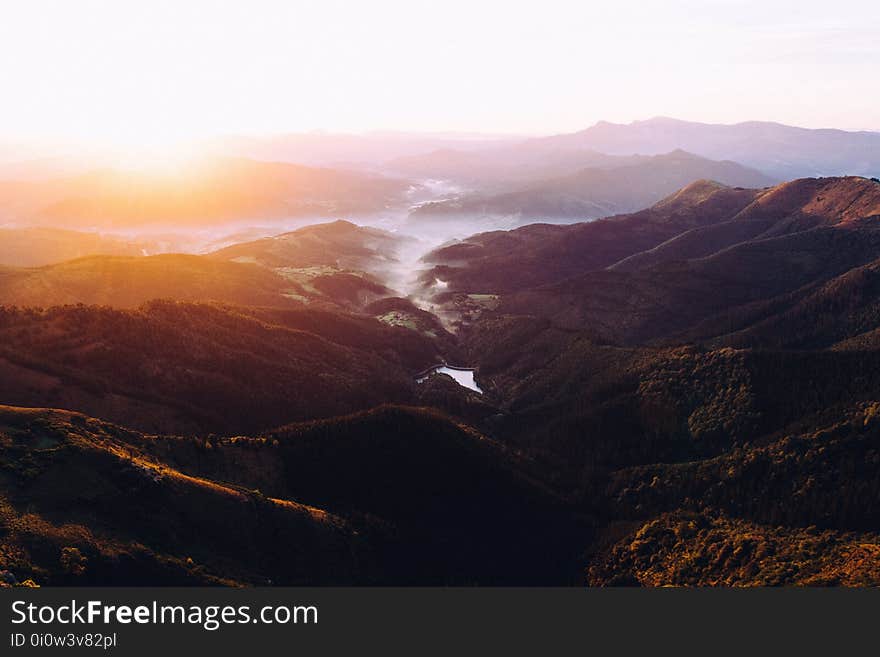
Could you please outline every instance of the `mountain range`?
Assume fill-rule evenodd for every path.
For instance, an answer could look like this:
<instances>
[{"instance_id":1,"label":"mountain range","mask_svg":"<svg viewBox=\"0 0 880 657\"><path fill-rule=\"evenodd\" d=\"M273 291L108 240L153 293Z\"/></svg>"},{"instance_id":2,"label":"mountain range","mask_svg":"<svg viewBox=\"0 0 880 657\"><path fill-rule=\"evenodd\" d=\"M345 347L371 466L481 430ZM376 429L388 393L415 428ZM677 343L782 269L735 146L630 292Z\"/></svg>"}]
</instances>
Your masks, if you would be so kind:
<instances>
[{"instance_id":1,"label":"mountain range","mask_svg":"<svg viewBox=\"0 0 880 657\"><path fill-rule=\"evenodd\" d=\"M536 139L542 148L585 149L594 150L613 155L626 155L636 153L647 155L664 153L674 149L681 149L710 159L729 159L754 168L782 180L811 176L853 175L880 176L880 132L800 128L771 122L751 121L735 124L710 124L658 117L626 124L602 121L582 131Z\"/></svg>"},{"instance_id":2,"label":"mountain range","mask_svg":"<svg viewBox=\"0 0 880 657\"><path fill-rule=\"evenodd\" d=\"M450 216L475 220L488 216L514 216L527 223L544 220L584 220L637 210L656 202L694 180L711 179L731 186L760 187L773 185L774 179L730 161L715 162L677 149L661 156L616 158L599 167L585 168L558 178L540 180L513 186L507 190L491 194L472 193L448 200L424 203L410 214L411 220L440 219Z\"/></svg>"},{"instance_id":3,"label":"mountain range","mask_svg":"<svg viewBox=\"0 0 880 657\"><path fill-rule=\"evenodd\" d=\"M211 184L168 179L156 193L157 205L128 205L140 196L122 186L38 181L3 188L7 198L28 199L35 223L62 198L76 226L103 216L109 225L148 225L157 214L197 226L206 207L214 217L275 210L288 202L358 208L400 207L432 163L463 171L461 186L481 187L481 201L464 212L475 218L493 203L529 222L574 197L566 223L536 223L436 242L413 266L419 226L444 224L423 206L400 225L337 220L247 237L194 253L155 253L149 234L125 237L7 226L0 290L0 583L15 585L210 585L877 586L880 576L880 181L857 175L772 180L783 172L723 153L674 151L658 119L645 126L606 127L545 140L474 144L468 155L397 153L398 177L248 161L224 164ZM825 159L828 170L855 162L856 147ZM476 387L461 386L449 373L472 372ZM633 154L650 135L660 153ZM807 164L779 146L786 167ZM90 190L88 203L70 190Z\"/></svg>"}]
</instances>

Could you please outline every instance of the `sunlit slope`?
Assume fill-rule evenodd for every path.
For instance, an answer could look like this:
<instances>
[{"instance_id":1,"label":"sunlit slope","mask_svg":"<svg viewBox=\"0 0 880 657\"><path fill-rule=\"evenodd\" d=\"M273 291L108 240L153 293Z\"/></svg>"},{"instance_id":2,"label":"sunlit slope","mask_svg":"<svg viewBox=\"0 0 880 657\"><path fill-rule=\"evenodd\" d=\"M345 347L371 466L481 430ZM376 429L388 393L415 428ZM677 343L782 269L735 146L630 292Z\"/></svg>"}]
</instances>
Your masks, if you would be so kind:
<instances>
[{"instance_id":1,"label":"sunlit slope","mask_svg":"<svg viewBox=\"0 0 880 657\"><path fill-rule=\"evenodd\" d=\"M880 581L880 536L876 531L880 508L877 503L880 486L876 463L879 444L876 401L855 406L780 439L733 452L706 461L675 465L661 464L621 470L612 474L607 491L612 515L632 522L632 531L594 561L587 576L590 584L697 585L827 585L876 586Z\"/></svg>"},{"instance_id":2,"label":"sunlit slope","mask_svg":"<svg viewBox=\"0 0 880 657\"><path fill-rule=\"evenodd\" d=\"M36 267L0 267L0 304L24 306L46 306L78 303L108 305L121 308L132 308L152 299L170 299L182 301L215 301L246 306L291 307L307 304L332 305L355 310L381 299L397 295L384 281L400 275L401 266L395 256L402 241L382 231L357 227L346 221L308 227L292 233L236 245L208 255L166 254L150 256L92 256Z\"/></svg>"},{"instance_id":3,"label":"sunlit slope","mask_svg":"<svg viewBox=\"0 0 880 657\"><path fill-rule=\"evenodd\" d=\"M160 247L149 239L126 239L93 233L46 228L2 228L0 232L0 266L21 266L30 267L47 265L92 255L138 256L156 252Z\"/></svg>"},{"instance_id":4,"label":"sunlit slope","mask_svg":"<svg viewBox=\"0 0 880 657\"><path fill-rule=\"evenodd\" d=\"M7 219L35 224L74 227L126 228L152 226L174 227L207 225L230 221L290 217L320 217L351 213L374 212L400 200L408 188L407 182L367 174L282 163L226 158L196 160L170 172L142 170L106 169L87 174L43 181L0 181L0 205Z\"/></svg>"},{"instance_id":5,"label":"sunlit slope","mask_svg":"<svg viewBox=\"0 0 880 657\"><path fill-rule=\"evenodd\" d=\"M123 308L134 308L152 299L163 298L185 301L219 301L243 305L299 305L290 295L297 295L301 291L297 285L272 272L253 265L220 261L193 255L169 254L145 257L94 256L37 268L0 268L0 303L21 306L46 306L78 303L107 305Z\"/></svg>"},{"instance_id":6,"label":"sunlit slope","mask_svg":"<svg viewBox=\"0 0 880 657\"><path fill-rule=\"evenodd\" d=\"M20 582L30 579L41 585L89 585L320 584L369 581L368 560L359 558L359 539L343 520L328 513L286 500L272 500L257 491L186 474L148 455L137 445L151 439L102 421L62 411L5 407L0 409L0 566Z\"/></svg>"}]
</instances>

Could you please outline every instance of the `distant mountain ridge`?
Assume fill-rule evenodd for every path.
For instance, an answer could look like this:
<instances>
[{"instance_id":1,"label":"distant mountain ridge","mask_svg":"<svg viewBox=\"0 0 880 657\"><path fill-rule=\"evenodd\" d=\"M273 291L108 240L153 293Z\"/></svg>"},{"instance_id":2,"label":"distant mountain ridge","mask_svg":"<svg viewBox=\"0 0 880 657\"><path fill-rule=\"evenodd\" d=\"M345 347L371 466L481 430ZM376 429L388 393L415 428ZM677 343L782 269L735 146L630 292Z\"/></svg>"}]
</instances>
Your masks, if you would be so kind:
<instances>
[{"instance_id":1,"label":"distant mountain ridge","mask_svg":"<svg viewBox=\"0 0 880 657\"><path fill-rule=\"evenodd\" d=\"M525 224L548 219L588 219L635 211L649 206L696 180L711 179L729 186L754 188L770 186L776 182L773 178L731 161L714 161L680 150L674 150L668 153L648 157L613 159L602 167L587 168L562 177L511 185L509 190L494 194L467 194L455 199L423 204L412 211L411 218L416 219L450 216L472 217L489 216L518 216Z\"/></svg>"},{"instance_id":2,"label":"distant mountain ridge","mask_svg":"<svg viewBox=\"0 0 880 657\"><path fill-rule=\"evenodd\" d=\"M388 169L406 176L450 180L468 188L493 189L514 183L520 183L568 175L585 168L610 168L638 163L646 156L620 155L610 155L591 150L560 148L531 140L511 144L493 145L477 149L464 150L447 148L394 159L385 164Z\"/></svg>"},{"instance_id":3,"label":"distant mountain ridge","mask_svg":"<svg viewBox=\"0 0 880 657\"><path fill-rule=\"evenodd\" d=\"M812 176L854 175L880 176L880 132L861 131L853 132L835 129L807 129L769 122L752 121L735 124L714 124L684 121L665 117L656 118L624 124L602 121L582 131L534 139L539 146L569 149L591 149L612 155L655 154L681 149L712 159L729 159L784 180Z\"/></svg>"}]
</instances>

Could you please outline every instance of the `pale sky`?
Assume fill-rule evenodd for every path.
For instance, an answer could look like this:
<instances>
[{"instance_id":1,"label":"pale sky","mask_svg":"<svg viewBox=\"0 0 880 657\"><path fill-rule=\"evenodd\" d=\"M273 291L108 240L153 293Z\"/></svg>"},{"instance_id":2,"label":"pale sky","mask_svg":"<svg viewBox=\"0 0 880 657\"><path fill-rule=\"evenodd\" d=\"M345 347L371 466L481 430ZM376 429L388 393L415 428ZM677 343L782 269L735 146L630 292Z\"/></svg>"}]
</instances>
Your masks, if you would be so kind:
<instances>
[{"instance_id":1,"label":"pale sky","mask_svg":"<svg viewBox=\"0 0 880 657\"><path fill-rule=\"evenodd\" d=\"M877 0L797 1L710 0L646 2L430 0L249 0L245 2L163 0L0 0L0 136L91 139L123 144L234 133L252 134L315 130L354 132L377 130L554 133L581 129L601 119L623 122L659 115L713 122L769 120L810 127L880 130L880 4Z\"/></svg>"}]
</instances>

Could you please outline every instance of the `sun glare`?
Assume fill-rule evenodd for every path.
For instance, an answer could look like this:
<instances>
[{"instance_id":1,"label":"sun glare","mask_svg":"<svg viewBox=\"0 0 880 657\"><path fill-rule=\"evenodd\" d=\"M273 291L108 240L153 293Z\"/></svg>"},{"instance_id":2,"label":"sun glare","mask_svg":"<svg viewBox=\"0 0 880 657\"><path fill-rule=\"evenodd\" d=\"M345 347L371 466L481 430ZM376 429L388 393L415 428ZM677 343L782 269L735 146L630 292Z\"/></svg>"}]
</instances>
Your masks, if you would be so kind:
<instances>
[{"instance_id":1,"label":"sun glare","mask_svg":"<svg viewBox=\"0 0 880 657\"><path fill-rule=\"evenodd\" d=\"M576 130L601 119L623 122L655 115L729 123L758 116L809 127L875 127L879 86L861 83L875 77L876 32L855 23L874 3L861 0L831 27L823 28L827 6L813 0L798 3L797 23L757 2L746 2L735 25L715 3L574 3L569 0L550 0L538 11L529 3L446 1L428 12L420 1L384 0L368 3L265 0L244 3L83 0L64 2L30 0L5 4L0 27L0 82L5 100L0 137L28 138L61 137L132 147L163 147L182 138L197 139L220 134L263 134L304 131L437 130L542 133ZM861 91L851 103L824 103L821 99L847 97L855 87ZM767 38L767 23L780 23L773 39ZM786 57L775 56L780 39L785 41ZM422 23L430 15L430 30Z\"/></svg>"},{"instance_id":2,"label":"sun glare","mask_svg":"<svg viewBox=\"0 0 880 657\"><path fill-rule=\"evenodd\" d=\"M145 143L118 144L107 147L106 156L110 163L118 170L160 176L177 176L193 171L198 165L203 156L193 144L185 142Z\"/></svg>"}]
</instances>

